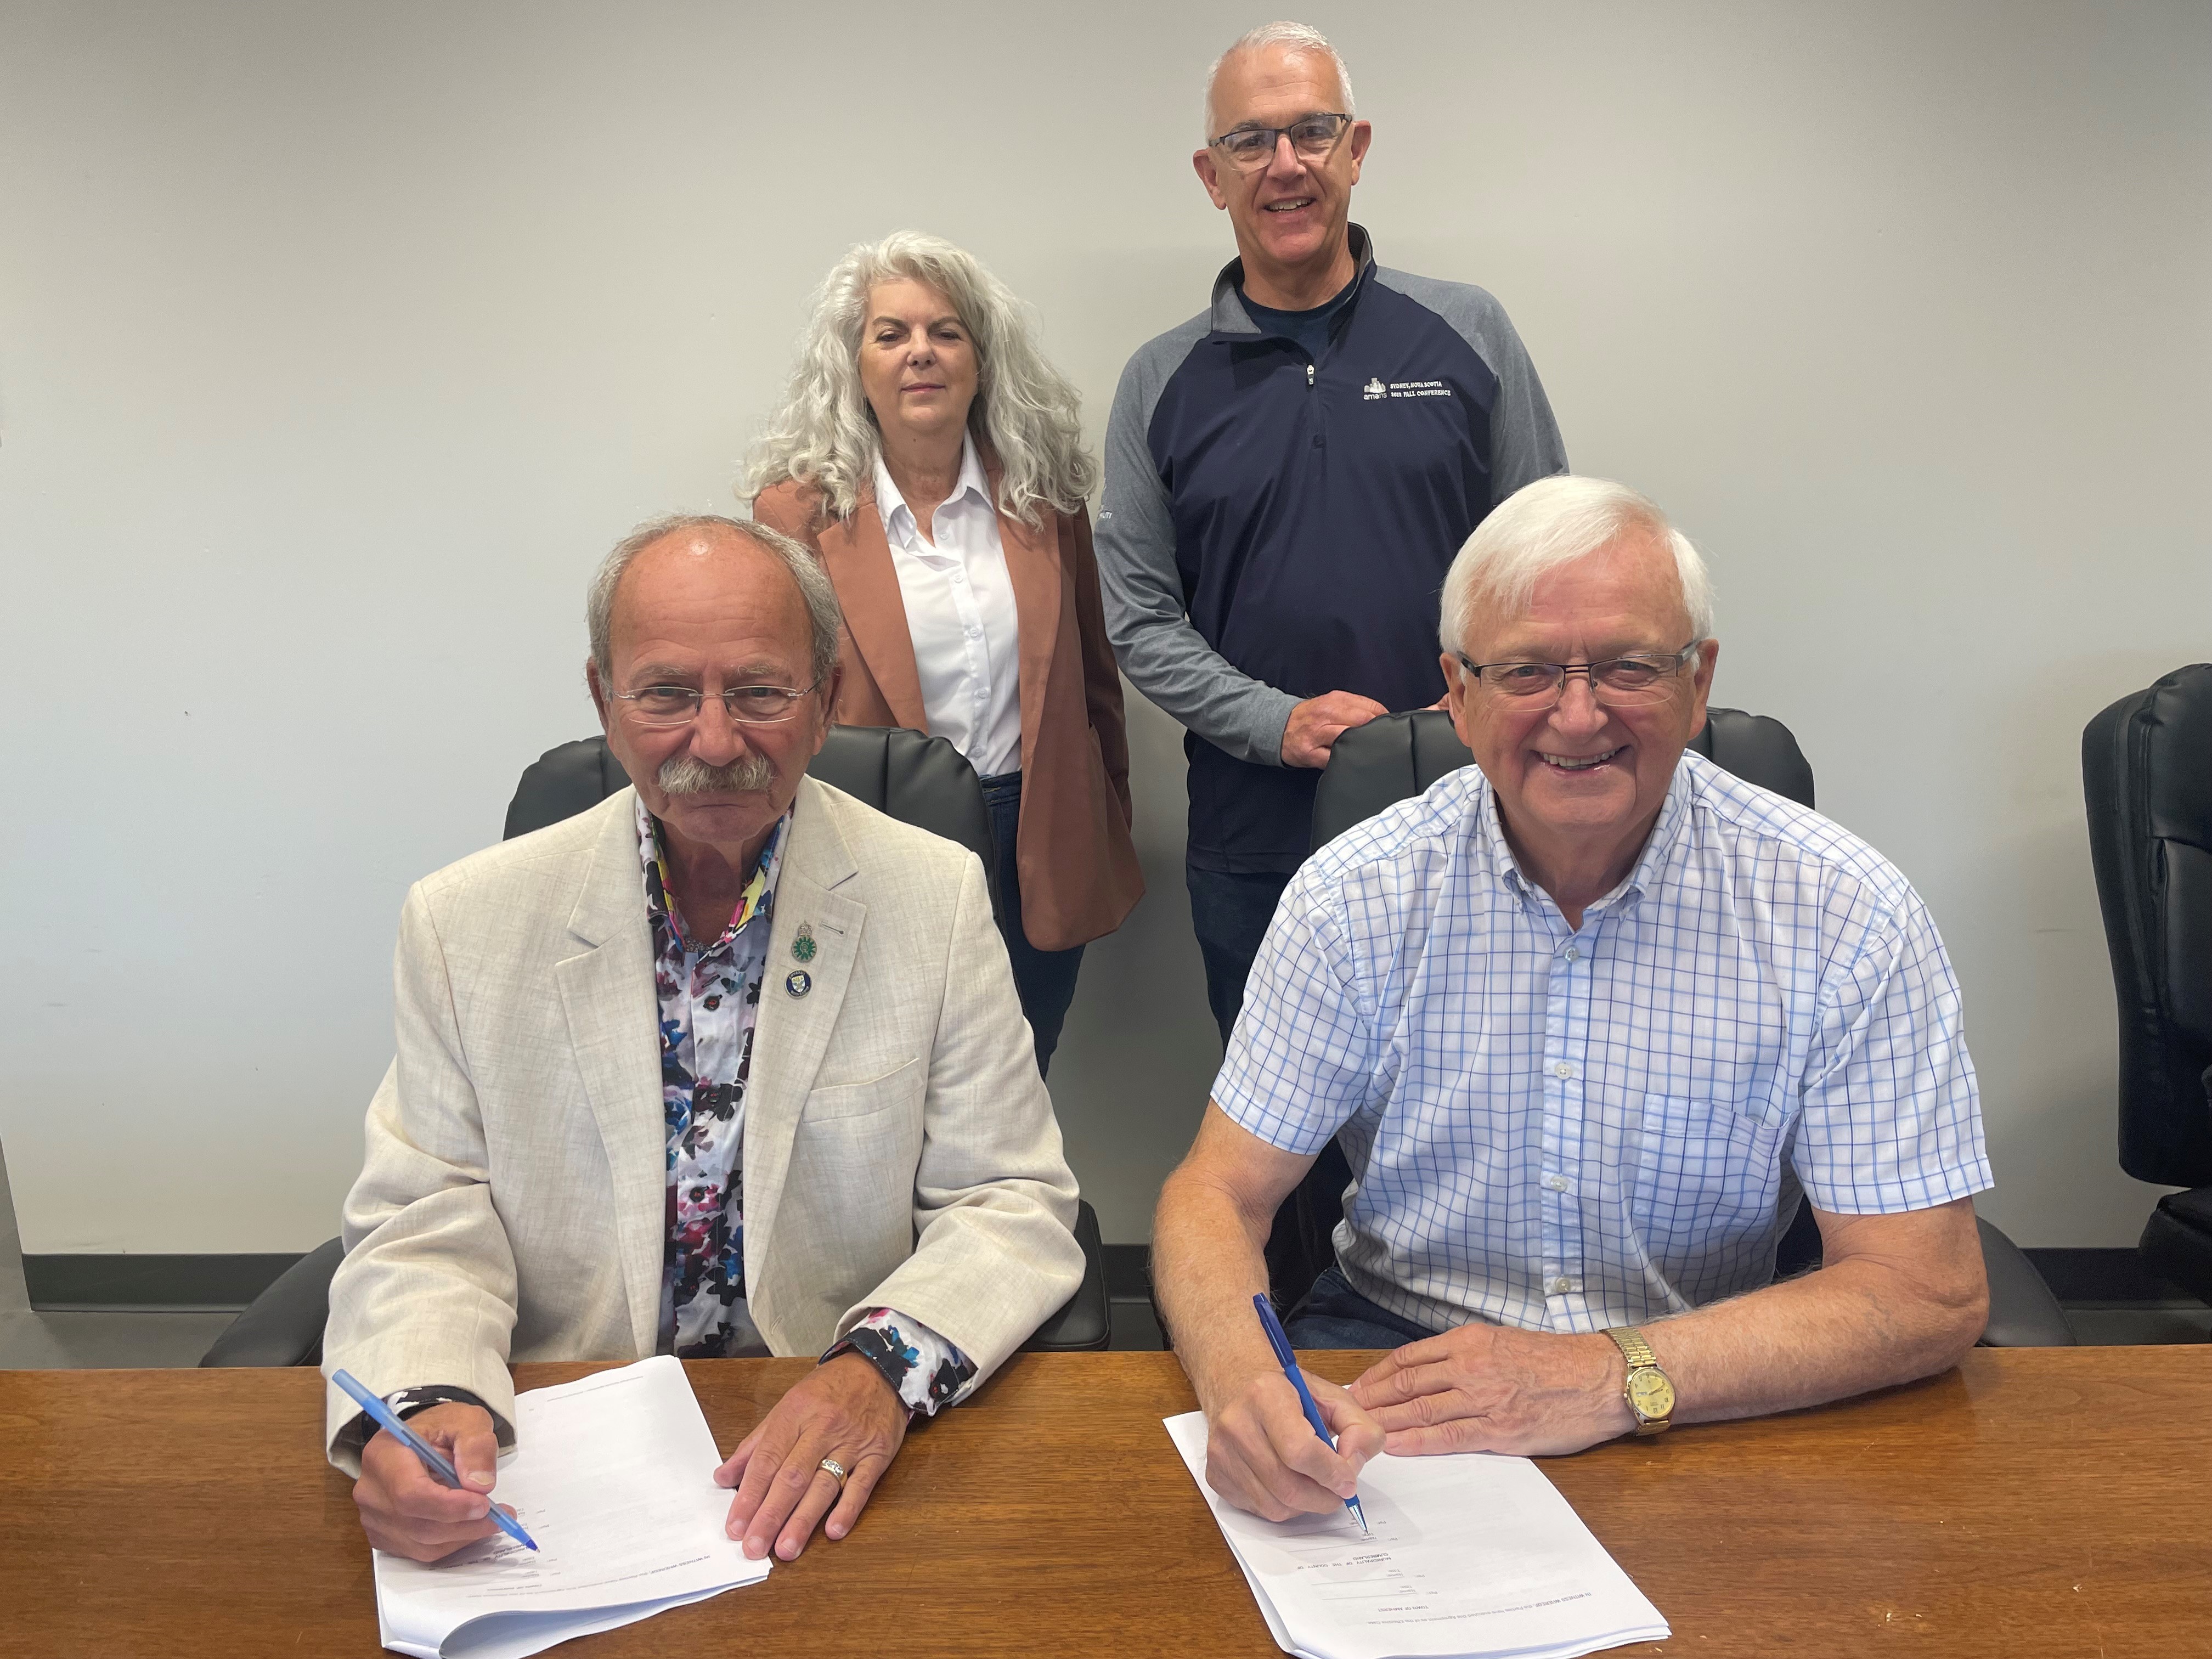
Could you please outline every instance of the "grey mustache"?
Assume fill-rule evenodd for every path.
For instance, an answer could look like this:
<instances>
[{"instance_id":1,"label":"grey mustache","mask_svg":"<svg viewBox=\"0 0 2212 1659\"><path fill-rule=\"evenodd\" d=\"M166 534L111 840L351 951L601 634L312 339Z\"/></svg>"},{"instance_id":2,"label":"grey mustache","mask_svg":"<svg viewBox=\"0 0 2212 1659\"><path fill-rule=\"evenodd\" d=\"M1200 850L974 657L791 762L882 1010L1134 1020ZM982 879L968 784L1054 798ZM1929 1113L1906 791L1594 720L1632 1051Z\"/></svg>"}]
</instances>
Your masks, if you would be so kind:
<instances>
[{"instance_id":1,"label":"grey mustache","mask_svg":"<svg viewBox=\"0 0 2212 1659\"><path fill-rule=\"evenodd\" d=\"M656 776L660 788L672 797L708 793L763 793L775 782L775 770L763 755L746 755L721 768L708 765L688 755L673 756L663 763Z\"/></svg>"}]
</instances>

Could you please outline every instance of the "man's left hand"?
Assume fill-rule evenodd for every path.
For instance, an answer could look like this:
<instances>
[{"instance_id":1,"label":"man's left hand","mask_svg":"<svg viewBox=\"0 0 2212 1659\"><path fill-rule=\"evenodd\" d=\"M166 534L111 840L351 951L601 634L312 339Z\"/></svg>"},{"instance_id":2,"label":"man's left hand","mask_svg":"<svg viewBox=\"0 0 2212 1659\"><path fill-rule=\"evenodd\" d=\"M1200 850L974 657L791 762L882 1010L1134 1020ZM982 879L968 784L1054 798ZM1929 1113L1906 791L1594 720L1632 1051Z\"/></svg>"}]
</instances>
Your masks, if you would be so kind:
<instances>
[{"instance_id":1,"label":"man's left hand","mask_svg":"<svg viewBox=\"0 0 2212 1659\"><path fill-rule=\"evenodd\" d=\"M876 1484L903 1443L908 1410L881 1373L864 1357L849 1352L820 1366L792 1388L714 1474L717 1484L737 1487L726 1528L750 1559L761 1559L773 1546L779 1559L792 1560L802 1552L817 1523L833 1541L849 1534ZM830 1458L848 1472L842 1487L821 1462Z\"/></svg>"},{"instance_id":2,"label":"man's left hand","mask_svg":"<svg viewBox=\"0 0 2212 1659\"><path fill-rule=\"evenodd\" d=\"M1440 1335L1401 1346L1370 1367L1350 1388L1351 1395L1386 1431L1384 1451L1397 1456L1482 1450L1525 1455L1571 1453L1628 1431L1635 1423L1622 1395L1625 1366L1617 1346L1605 1335L1565 1335L1472 1322Z\"/></svg>"}]
</instances>

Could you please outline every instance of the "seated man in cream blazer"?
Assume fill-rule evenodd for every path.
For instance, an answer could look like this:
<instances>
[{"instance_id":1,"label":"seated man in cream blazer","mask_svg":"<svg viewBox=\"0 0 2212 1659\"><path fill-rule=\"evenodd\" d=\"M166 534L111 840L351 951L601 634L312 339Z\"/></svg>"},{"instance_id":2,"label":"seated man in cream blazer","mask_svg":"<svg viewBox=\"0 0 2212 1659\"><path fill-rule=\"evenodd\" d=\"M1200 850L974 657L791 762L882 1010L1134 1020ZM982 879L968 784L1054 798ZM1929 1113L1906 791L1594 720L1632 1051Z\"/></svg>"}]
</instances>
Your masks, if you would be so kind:
<instances>
[{"instance_id":1,"label":"seated man in cream blazer","mask_svg":"<svg viewBox=\"0 0 2212 1659\"><path fill-rule=\"evenodd\" d=\"M819 1354L823 1363L790 1390L717 1472L735 1492L728 1528L750 1555L796 1556L819 1522L833 1540L848 1533L911 1420L963 1398L1076 1290L1076 1194L975 857L805 776L836 702L840 621L833 586L805 548L763 527L697 517L647 526L614 550L591 588L589 683L611 748L635 783L588 812L465 859L416 884L404 906L396 965L397 1058L368 1109L365 1166L344 1206L345 1257L332 1283L324 1367L348 1369L453 1459L465 1487L445 1489L337 1389L328 1392L330 1455L353 1474L364 1528L376 1547L429 1560L486 1534L496 1445L513 1437L510 1361Z\"/></svg>"}]
</instances>

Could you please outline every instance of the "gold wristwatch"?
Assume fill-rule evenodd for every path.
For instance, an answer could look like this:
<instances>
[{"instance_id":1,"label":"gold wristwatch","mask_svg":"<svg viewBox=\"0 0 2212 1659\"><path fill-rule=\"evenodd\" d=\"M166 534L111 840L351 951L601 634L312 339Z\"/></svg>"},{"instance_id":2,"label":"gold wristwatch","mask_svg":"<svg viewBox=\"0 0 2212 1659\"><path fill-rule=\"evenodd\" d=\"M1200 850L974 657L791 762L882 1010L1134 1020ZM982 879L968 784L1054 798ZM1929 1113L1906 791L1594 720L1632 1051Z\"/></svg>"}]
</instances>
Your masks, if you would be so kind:
<instances>
[{"instance_id":1,"label":"gold wristwatch","mask_svg":"<svg viewBox=\"0 0 2212 1659\"><path fill-rule=\"evenodd\" d=\"M1656 1356L1640 1332L1633 1328L1610 1328L1605 1333L1620 1350L1628 1365L1623 1395L1637 1420L1637 1435L1652 1436L1668 1430L1676 1404L1673 1383L1657 1364Z\"/></svg>"}]
</instances>

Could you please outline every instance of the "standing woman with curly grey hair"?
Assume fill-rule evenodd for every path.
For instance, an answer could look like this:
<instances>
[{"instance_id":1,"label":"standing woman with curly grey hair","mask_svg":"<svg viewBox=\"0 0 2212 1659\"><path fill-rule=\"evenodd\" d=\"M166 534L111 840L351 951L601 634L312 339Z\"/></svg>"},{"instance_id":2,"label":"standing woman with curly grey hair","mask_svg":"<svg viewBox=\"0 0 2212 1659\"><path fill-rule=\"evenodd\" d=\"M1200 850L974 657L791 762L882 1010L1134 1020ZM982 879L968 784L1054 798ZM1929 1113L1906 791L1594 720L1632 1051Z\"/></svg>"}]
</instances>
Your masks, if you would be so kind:
<instances>
[{"instance_id":1,"label":"standing woman with curly grey hair","mask_svg":"<svg viewBox=\"0 0 2212 1659\"><path fill-rule=\"evenodd\" d=\"M848 253L819 289L787 397L756 450L745 477L757 520L804 541L820 553L844 610L843 685L834 718L844 724L905 726L947 737L981 777L997 848L998 918L1042 1071L1047 1070L1074 991L1083 945L1118 927L1144 890L1132 839L1127 747L1118 669L1105 630L1085 499L1099 473L1080 441L1078 392L1042 356L1024 307L967 252L937 238L905 231Z\"/></svg>"}]
</instances>

